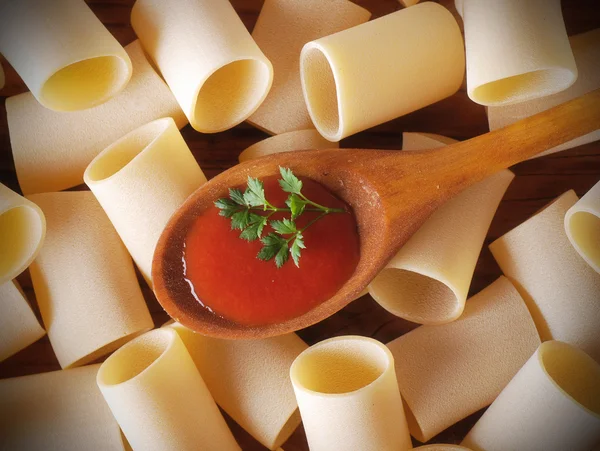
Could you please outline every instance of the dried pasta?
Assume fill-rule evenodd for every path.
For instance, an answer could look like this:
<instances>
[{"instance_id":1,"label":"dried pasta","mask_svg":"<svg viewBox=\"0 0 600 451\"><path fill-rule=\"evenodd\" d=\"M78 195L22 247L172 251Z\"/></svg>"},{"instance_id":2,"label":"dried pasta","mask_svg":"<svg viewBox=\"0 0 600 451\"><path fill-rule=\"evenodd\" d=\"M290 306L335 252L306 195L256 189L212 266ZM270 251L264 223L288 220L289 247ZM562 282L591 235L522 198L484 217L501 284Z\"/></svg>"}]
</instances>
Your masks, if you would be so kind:
<instances>
[{"instance_id":1,"label":"dried pasta","mask_svg":"<svg viewBox=\"0 0 600 451\"><path fill-rule=\"evenodd\" d=\"M124 88L132 76L132 63L124 49L102 24L83 0L20 0L3 2L0 6L0 50L23 80L40 104L55 111L72 111L85 109L104 103Z\"/></svg>"},{"instance_id":2,"label":"dried pasta","mask_svg":"<svg viewBox=\"0 0 600 451\"><path fill-rule=\"evenodd\" d=\"M568 191L523 223L491 244L490 249L504 274L512 280L527 304L543 341L552 340L560 340L579 347L600 362L600 295L600 274L596 273L576 252L569 241L564 226L565 214L578 200L574 191Z\"/></svg>"},{"instance_id":3,"label":"dried pasta","mask_svg":"<svg viewBox=\"0 0 600 451\"><path fill-rule=\"evenodd\" d=\"M541 343L533 321L524 302L508 279L502 277L466 302L464 314L457 321L437 326L422 326L392 341L388 345L394 357L399 388L407 407L407 416L410 432L418 441L425 442L452 425L491 403Z\"/></svg>"},{"instance_id":4,"label":"dried pasta","mask_svg":"<svg viewBox=\"0 0 600 451\"><path fill-rule=\"evenodd\" d=\"M88 164L106 147L130 131L152 120L168 116L173 117L180 129L188 122L166 84L154 70L144 53L138 40L125 47L133 66L133 75L126 88L108 102L87 110L75 112L55 112L42 107L29 92L6 99L8 125L15 166L21 189L26 194L63 190L83 183L83 173Z\"/></svg>"},{"instance_id":5,"label":"dried pasta","mask_svg":"<svg viewBox=\"0 0 600 451\"><path fill-rule=\"evenodd\" d=\"M462 314L477 261L492 219L503 195L514 176L512 172L504 170L467 189L440 207L411 238L369 285L369 292L380 305L395 315L420 324L442 324L455 320ZM441 147L448 143L437 140L431 136L404 133L403 138L403 150Z\"/></svg>"},{"instance_id":6,"label":"dried pasta","mask_svg":"<svg viewBox=\"0 0 600 451\"><path fill-rule=\"evenodd\" d=\"M578 73L577 81L569 88L559 93L533 100L512 105L493 107L489 107L487 111L490 130L495 130L513 123L585 94L600 87L600 29L596 29L589 32L570 37L570 42L577 67ZM600 129L553 148L539 154L541 156L561 151L592 142L600 139Z\"/></svg>"},{"instance_id":7,"label":"dried pasta","mask_svg":"<svg viewBox=\"0 0 600 451\"><path fill-rule=\"evenodd\" d=\"M45 450L50 451L85 450L122 451L126 449L118 426L96 385L95 380L99 365L93 365L74 369L0 380L0 449L15 451Z\"/></svg>"},{"instance_id":8,"label":"dried pasta","mask_svg":"<svg viewBox=\"0 0 600 451\"><path fill-rule=\"evenodd\" d=\"M208 451L241 451L178 334L173 330L162 328L144 334L124 346L108 358L100 367L97 377L97 383L108 405L133 449L152 451L176 450L181 451L202 449Z\"/></svg>"},{"instance_id":9,"label":"dried pasta","mask_svg":"<svg viewBox=\"0 0 600 451\"><path fill-rule=\"evenodd\" d=\"M510 382L475 425L462 443L476 450L489 451L525 450L530 451L589 451L595 444L600 443L600 365L584 352L570 345L556 341L550 341L542 344Z\"/></svg>"},{"instance_id":10,"label":"dried pasta","mask_svg":"<svg viewBox=\"0 0 600 451\"><path fill-rule=\"evenodd\" d=\"M317 150L334 148L338 148L340 144L330 142L321 136L319 132L313 129L288 132L274 136L258 142L244 150L239 156L239 161L241 162L258 158L275 153L299 150Z\"/></svg>"},{"instance_id":11,"label":"dried pasta","mask_svg":"<svg viewBox=\"0 0 600 451\"><path fill-rule=\"evenodd\" d=\"M564 223L567 236L575 249L579 254L596 272L600 273L600 181L594 186L580 200L567 211Z\"/></svg>"},{"instance_id":12,"label":"dried pasta","mask_svg":"<svg viewBox=\"0 0 600 451\"><path fill-rule=\"evenodd\" d=\"M326 340L312 346L297 357L290 369L290 375L300 410L309 446L312 451L329 451L335 449L350 451L398 451L411 449L412 446L394 370L394 359L388 349L381 343L370 338L358 336L343 336Z\"/></svg>"},{"instance_id":13,"label":"dried pasta","mask_svg":"<svg viewBox=\"0 0 600 451\"><path fill-rule=\"evenodd\" d=\"M257 440L269 449L275 449L286 441L301 421L293 389L289 379L289 369L294 359L308 347L297 335L291 334L260 340L230 340L207 337L196 333L178 323L173 323L164 326L176 330L188 350L216 403Z\"/></svg>"},{"instance_id":14,"label":"dried pasta","mask_svg":"<svg viewBox=\"0 0 600 451\"><path fill-rule=\"evenodd\" d=\"M385 16L341 32L308 43L303 47L300 58L300 67L303 92L311 119L321 134L330 141L339 141L345 137L411 112L454 94L460 87L464 73L464 52L461 32L452 14L441 5L431 2L427 2Z\"/></svg>"},{"instance_id":15,"label":"dried pasta","mask_svg":"<svg viewBox=\"0 0 600 451\"><path fill-rule=\"evenodd\" d=\"M273 64L274 74L273 85L269 94L257 111L247 121L265 131L274 135L313 128L302 93L300 75L298 71L300 50L306 43L360 24L368 21L371 15L369 11L347 0L331 0L324 2L320 0L265 0L252 34L253 38Z\"/></svg>"},{"instance_id":16,"label":"dried pasta","mask_svg":"<svg viewBox=\"0 0 600 451\"><path fill-rule=\"evenodd\" d=\"M160 0L137 0L132 9L131 24L146 50L158 67L193 128L203 133L214 133L229 129L247 119L259 106L268 94L273 78L273 67L255 43L228 0L174 0L167 2Z\"/></svg>"},{"instance_id":17,"label":"dried pasta","mask_svg":"<svg viewBox=\"0 0 600 451\"><path fill-rule=\"evenodd\" d=\"M109 220L90 191L35 194L29 197L42 208L47 220L47 233L44 245L30 268L33 285L40 310L52 347L62 368L68 368L83 365L111 352L137 335L153 327L153 323L142 295L130 257Z\"/></svg>"},{"instance_id":18,"label":"dried pasta","mask_svg":"<svg viewBox=\"0 0 600 451\"><path fill-rule=\"evenodd\" d=\"M27 268L34 259L42 246L46 231L46 224L44 215L38 206L21 196L4 185L0 183L0 285L4 284L13 279Z\"/></svg>"},{"instance_id":19,"label":"dried pasta","mask_svg":"<svg viewBox=\"0 0 600 451\"><path fill-rule=\"evenodd\" d=\"M45 334L22 291L15 280L0 285L0 362L35 342Z\"/></svg>"},{"instance_id":20,"label":"dried pasta","mask_svg":"<svg viewBox=\"0 0 600 451\"><path fill-rule=\"evenodd\" d=\"M170 217L189 195L207 181L205 177L176 126L173 118L162 118L149 123L127 134L100 153L90 164L84 174L84 181L90 188L106 212L146 280L151 283L152 258L158 239Z\"/></svg>"},{"instance_id":21,"label":"dried pasta","mask_svg":"<svg viewBox=\"0 0 600 451\"><path fill-rule=\"evenodd\" d=\"M570 87L577 78L577 68L569 42L562 15L560 0L456 0L456 7L464 22L465 41L467 64L467 89L469 97L475 102L485 105L497 106L514 104L554 94Z\"/></svg>"}]
</instances>

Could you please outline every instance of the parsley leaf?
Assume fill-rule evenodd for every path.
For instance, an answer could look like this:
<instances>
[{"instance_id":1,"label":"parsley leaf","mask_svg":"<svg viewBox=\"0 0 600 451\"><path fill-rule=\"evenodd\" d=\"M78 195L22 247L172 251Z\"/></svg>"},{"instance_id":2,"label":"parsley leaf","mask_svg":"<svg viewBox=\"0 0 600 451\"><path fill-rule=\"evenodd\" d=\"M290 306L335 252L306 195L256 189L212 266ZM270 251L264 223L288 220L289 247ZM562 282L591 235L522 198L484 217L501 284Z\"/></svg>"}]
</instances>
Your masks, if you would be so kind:
<instances>
[{"instance_id":1,"label":"parsley leaf","mask_svg":"<svg viewBox=\"0 0 600 451\"><path fill-rule=\"evenodd\" d=\"M290 254L295 264L299 269L299 262L301 255L301 250L306 248L304 242L304 238L301 232L297 232L295 239L290 249Z\"/></svg>"},{"instance_id":2,"label":"parsley leaf","mask_svg":"<svg viewBox=\"0 0 600 451\"><path fill-rule=\"evenodd\" d=\"M243 196L242 192L238 189L229 189L229 192L230 198L235 204L243 206L247 206Z\"/></svg>"},{"instance_id":3,"label":"parsley leaf","mask_svg":"<svg viewBox=\"0 0 600 451\"><path fill-rule=\"evenodd\" d=\"M247 188L243 195L243 198L246 204L251 207L262 206L266 206L266 200L265 196L263 183L259 180L255 178L249 177L248 178Z\"/></svg>"},{"instance_id":4,"label":"parsley leaf","mask_svg":"<svg viewBox=\"0 0 600 451\"><path fill-rule=\"evenodd\" d=\"M229 218L235 213L239 210L238 205L234 202L229 199L222 198L214 202L215 206L220 210L219 215Z\"/></svg>"},{"instance_id":5,"label":"parsley leaf","mask_svg":"<svg viewBox=\"0 0 600 451\"><path fill-rule=\"evenodd\" d=\"M286 205L290 208L293 221L300 216L304 211L306 206L306 202L299 197L299 196L295 194L291 194L286 201Z\"/></svg>"},{"instance_id":6,"label":"parsley leaf","mask_svg":"<svg viewBox=\"0 0 600 451\"><path fill-rule=\"evenodd\" d=\"M283 191L286 192L296 194L300 194L303 185L301 181L297 178L289 168L284 168L280 167L280 172L282 179L279 180L279 183Z\"/></svg>"},{"instance_id":7,"label":"parsley leaf","mask_svg":"<svg viewBox=\"0 0 600 451\"><path fill-rule=\"evenodd\" d=\"M250 211L246 209L246 210L235 212L231 217L231 226L232 230L237 230L235 229L244 230L249 225L250 219Z\"/></svg>"},{"instance_id":8,"label":"parsley leaf","mask_svg":"<svg viewBox=\"0 0 600 451\"><path fill-rule=\"evenodd\" d=\"M264 261L268 261L276 257L276 266L281 267L287 260L288 244L286 239L274 233L271 233L261 239L263 247L258 254L257 258ZM285 261L282 262L283 257L280 255L284 253L285 255ZM281 264L277 264L279 260Z\"/></svg>"},{"instance_id":9,"label":"parsley leaf","mask_svg":"<svg viewBox=\"0 0 600 451\"><path fill-rule=\"evenodd\" d=\"M260 238L262 234L263 230L267 223L268 219L267 217L262 216L254 214L250 214L250 218L248 227L243 230L239 237L242 239L249 241L254 241Z\"/></svg>"},{"instance_id":10,"label":"parsley leaf","mask_svg":"<svg viewBox=\"0 0 600 451\"><path fill-rule=\"evenodd\" d=\"M271 226L277 233L281 235L292 234L296 233L297 231L296 225L294 221L286 218L282 220L275 220L271 221Z\"/></svg>"}]
</instances>

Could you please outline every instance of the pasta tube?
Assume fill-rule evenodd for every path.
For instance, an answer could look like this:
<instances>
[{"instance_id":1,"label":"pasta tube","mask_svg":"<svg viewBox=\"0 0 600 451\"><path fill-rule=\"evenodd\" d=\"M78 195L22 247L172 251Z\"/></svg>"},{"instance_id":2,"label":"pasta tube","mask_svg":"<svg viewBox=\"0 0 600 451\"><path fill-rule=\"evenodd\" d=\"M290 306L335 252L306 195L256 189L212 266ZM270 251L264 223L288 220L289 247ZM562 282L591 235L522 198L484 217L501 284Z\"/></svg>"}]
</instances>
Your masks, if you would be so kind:
<instances>
[{"instance_id":1,"label":"pasta tube","mask_svg":"<svg viewBox=\"0 0 600 451\"><path fill-rule=\"evenodd\" d=\"M111 224L90 191L36 194L30 197L43 211L47 219L47 233L45 243L30 269L33 286L42 317L53 349L62 368L68 368L83 365L111 352L135 336L153 327L153 323L141 292L130 257Z\"/></svg>"},{"instance_id":2,"label":"pasta tube","mask_svg":"<svg viewBox=\"0 0 600 451\"><path fill-rule=\"evenodd\" d=\"M275 449L287 440L298 426L301 420L292 386L289 379L289 368L296 357L308 347L295 333L261 340L229 340L206 337L196 333L178 323L172 323L164 327L176 330L189 352L214 399L221 408L257 440L269 449Z\"/></svg>"},{"instance_id":3,"label":"pasta tube","mask_svg":"<svg viewBox=\"0 0 600 451\"><path fill-rule=\"evenodd\" d=\"M452 14L441 5L431 2L427 2L388 15L341 32L307 43L302 50L300 58L301 77L303 92L310 116L318 131L329 141L339 141L345 137L411 112L454 94L460 87L464 72L464 52L461 32Z\"/></svg>"},{"instance_id":4,"label":"pasta tube","mask_svg":"<svg viewBox=\"0 0 600 451\"><path fill-rule=\"evenodd\" d=\"M181 451L202 449L208 451L240 451L220 412L178 334L173 330L162 328L147 333L130 342L112 355L101 365L97 377L98 386L133 450L153 451L176 450Z\"/></svg>"},{"instance_id":5,"label":"pasta tube","mask_svg":"<svg viewBox=\"0 0 600 451\"><path fill-rule=\"evenodd\" d=\"M572 245L579 254L596 272L600 273L600 181L595 186L567 211L564 222L567 235Z\"/></svg>"},{"instance_id":6,"label":"pasta tube","mask_svg":"<svg viewBox=\"0 0 600 451\"><path fill-rule=\"evenodd\" d=\"M147 60L138 40L125 47L133 66L133 75L128 85L123 91L106 103L84 111L58 113L42 107L29 92L6 99L8 125L15 166L21 189L26 194L63 190L83 183L83 173L88 164L106 147L130 131L152 120L168 116L173 117L180 129L188 122L169 89Z\"/></svg>"},{"instance_id":7,"label":"pasta tube","mask_svg":"<svg viewBox=\"0 0 600 451\"><path fill-rule=\"evenodd\" d=\"M463 443L475 450L492 451L526 450L531 451L589 451L595 444L600 443L600 365L584 352L570 345L556 341L544 342L504 389L468 434Z\"/></svg>"},{"instance_id":8,"label":"pasta tube","mask_svg":"<svg viewBox=\"0 0 600 451\"><path fill-rule=\"evenodd\" d=\"M0 310L2 314L0 316L0 362L9 357L33 343L43 336L45 332L40 325L19 286L14 280L0 285Z\"/></svg>"},{"instance_id":9,"label":"pasta tube","mask_svg":"<svg viewBox=\"0 0 600 451\"><path fill-rule=\"evenodd\" d=\"M596 273L576 252L569 241L564 226L565 214L578 200L574 191L568 191L526 221L491 244L490 249L504 274L512 280L528 306L543 341L558 340L577 346L600 362L600 332L598 326L600 322L600 274Z\"/></svg>"},{"instance_id":10,"label":"pasta tube","mask_svg":"<svg viewBox=\"0 0 600 451\"><path fill-rule=\"evenodd\" d=\"M439 326L422 326L390 342L388 346L394 357L399 388L407 407L407 416L410 432L418 441L425 442L452 425L491 403L541 343L529 311L513 285L506 278L502 277L469 300L461 317L456 321Z\"/></svg>"},{"instance_id":11,"label":"pasta tube","mask_svg":"<svg viewBox=\"0 0 600 451\"><path fill-rule=\"evenodd\" d=\"M309 446L312 451L329 451L335 449L350 451L398 451L411 449L412 446L394 370L394 360L389 350L382 344L370 338L358 336L342 336L323 341L309 348L297 357L290 368L290 375L300 410Z\"/></svg>"},{"instance_id":12,"label":"pasta tube","mask_svg":"<svg viewBox=\"0 0 600 451\"><path fill-rule=\"evenodd\" d=\"M151 285L152 258L157 241L170 217L189 195L207 181L205 177L176 126L173 118L162 118L149 123L129 133L101 152L90 164L84 174L84 181L90 188L106 212L146 280Z\"/></svg>"},{"instance_id":13,"label":"pasta tube","mask_svg":"<svg viewBox=\"0 0 600 451\"><path fill-rule=\"evenodd\" d=\"M0 449L15 451L43 450L48 451L89 450L123 451L126 449L118 426L95 383L99 365L93 365L64 371L58 371L0 380Z\"/></svg>"},{"instance_id":14,"label":"pasta tube","mask_svg":"<svg viewBox=\"0 0 600 451\"><path fill-rule=\"evenodd\" d=\"M334 148L338 148L340 144L330 142L321 136L317 130L299 130L285 133L271 137L256 143L244 150L239 156L239 161L241 162L258 158L268 155L281 152L300 150L317 150Z\"/></svg>"},{"instance_id":15,"label":"pasta tube","mask_svg":"<svg viewBox=\"0 0 600 451\"><path fill-rule=\"evenodd\" d=\"M46 223L44 215L38 206L21 196L4 185L0 183L0 285L7 283L25 270L35 258L43 244L46 231Z\"/></svg>"},{"instance_id":16,"label":"pasta tube","mask_svg":"<svg viewBox=\"0 0 600 451\"><path fill-rule=\"evenodd\" d=\"M124 88L132 76L132 63L124 49L96 17L83 0L19 0L2 2L0 6L0 50L23 80L40 104L55 111L72 111L85 109L104 103Z\"/></svg>"},{"instance_id":17,"label":"pasta tube","mask_svg":"<svg viewBox=\"0 0 600 451\"><path fill-rule=\"evenodd\" d=\"M203 133L216 133L233 127L248 118L259 106L268 94L273 78L273 67L255 43L228 0L174 0L167 2L160 0L137 0L132 9L131 22L133 28L146 50L158 67L193 128Z\"/></svg>"},{"instance_id":18,"label":"pasta tube","mask_svg":"<svg viewBox=\"0 0 600 451\"><path fill-rule=\"evenodd\" d=\"M369 285L369 292L376 301L389 312L413 322L424 324L442 324L455 320L462 314L477 261L494 214L508 186L514 177L512 172L504 170L467 189L440 207L422 226ZM408 138L406 132L403 136L403 150L441 147L447 144L432 137L413 134Z\"/></svg>"},{"instance_id":19,"label":"pasta tube","mask_svg":"<svg viewBox=\"0 0 600 451\"><path fill-rule=\"evenodd\" d=\"M499 106L492 106L487 109L490 130L498 129L583 95L595 89L600 88L600 29L570 37L570 43L577 67L578 73L577 81L570 87L560 93L513 105ZM555 147L539 154L541 156L561 151L592 142L600 139L600 129Z\"/></svg>"},{"instance_id":20,"label":"pasta tube","mask_svg":"<svg viewBox=\"0 0 600 451\"><path fill-rule=\"evenodd\" d=\"M274 74L273 85L269 94L257 111L247 121L265 131L274 135L313 128L304 100L298 68L301 49L308 42L344 30L368 21L371 15L369 11L347 0L330 0L325 2L321 0L265 0L252 34L253 38L273 64Z\"/></svg>"},{"instance_id":21,"label":"pasta tube","mask_svg":"<svg viewBox=\"0 0 600 451\"><path fill-rule=\"evenodd\" d=\"M562 15L560 0L456 0L456 8L463 19L464 25L467 66L467 89L469 97L476 103L492 106L509 105L551 95L569 88L577 78L577 68L569 42Z\"/></svg>"}]
</instances>

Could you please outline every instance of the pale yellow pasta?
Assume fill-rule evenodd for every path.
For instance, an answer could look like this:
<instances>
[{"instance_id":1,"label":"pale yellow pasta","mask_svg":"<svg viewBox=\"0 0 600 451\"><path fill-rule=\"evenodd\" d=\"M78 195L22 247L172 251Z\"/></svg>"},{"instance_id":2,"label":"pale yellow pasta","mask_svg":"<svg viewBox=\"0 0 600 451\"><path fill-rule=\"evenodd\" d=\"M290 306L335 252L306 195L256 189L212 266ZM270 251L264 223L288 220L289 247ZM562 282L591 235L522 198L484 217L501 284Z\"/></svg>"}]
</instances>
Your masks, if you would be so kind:
<instances>
[{"instance_id":1,"label":"pale yellow pasta","mask_svg":"<svg viewBox=\"0 0 600 451\"><path fill-rule=\"evenodd\" d=\"M600 274L596 273L578 254L569 241L564 226L565 214L578 200L574 191L568 191L523 223L491 244L490 249L504 274L512 280L527 304L543 341L550 340L559 340L577 346L600 362Z\"/></svg>"},{"instance_id":2,"label":"pale yellow pasta","mask_svg":"<svg viewBox=\"0 0 600 451\"><path fill-rule=\"evenodd\" d=\"M405 7L407 7L416 5L420 0L397 0Z\"/></svg>"},{"instance_id":3,"label":"pale yellow pasta","mask_svg":"<svg viewBox=\"0 0 600 451\"><path fill-rule=\"evenodd\" d=\"M328 451L337 449L348 451L399 451L411 449L412 446L394 370L394 359L388 349L381 343L370 338L358 336L342 336L323 341L309 348L297 357L290 369L290 375L300 410L309 446L312 451Z\"/></svg>"},{"instance_id":4,"label":"pale yellow pasta","mask_svg":"<svg viewBox=\"0 0 600 451\"><path fill-rule=\"evenodd\" d=\"M146 333L127 344L110 356L101 366L97 376L97 384L129 443L134 450L155 451L175 450L241 451L220 412L182 341L174 330L162 328Z\"/></svg>"},{"instance_id":5,"label":"pale yellow pasta","mask_svg":"<svg viewBox=\"0 0 600 451\"><path fill-rule=\"evenodd\" d=\"M462 314L477 261L494 214L505 191L514 177L512 172L504 170L467 189L441 206L419 229L369 285L369 293L385 309L398 316L419 324L442 324L455 320ZM404 133L403 138L403 150L443 147L446 143L435 139L433 135L425 136Z\"/></svg>"},{"instance_id":6,"label":"pale yellow pasta","mask_svg":"<svg viewBox=\"0 0 600 451\"><path fill-rule=\"evenodd\" d=\"M472 451L467 448L457 445L435 444L430 445L426 445L414 449L416 450L427 451Z\"/></svg>"},{"instance_id":7,"label":"pale yellow pasta","mask_svg":"<svg viewBox=\"0 0 600 451\"><path fill-rule=\"evenodd\" d=\"M125 47L133 65L133 75L126 88L106 103L83 111L58 113L42 107L29 92L8 98L6 102L8 124L12 150L17 174L21 188L25 194L63 190L83 183L83 173L88 164L106 147L130 131L152 120L168 116L173 117L180 129L188 122L166 84L154 70L144 53L138 40Z\"/></svg>"},{"instance_id":8,"label":"pale yellow pasta","mask_svg":"<svg viewBox=\"0 0 600 451\"><path fill-rule=\"evenodd\" d=\"M164 326L176 330L187 348L210 392L219 406L257 440L269 449L275 449L287 440L300 423L301 419L291 383L289 379L289 369L294 359L308 347L297 335L291 334L260 340L229 340L207 337L196 333L178 323L173 323Z\"/></svg>"},{"instance_id":9,"label":"pale yellow pasta","mask_svg":"<svg viewBox=\"0 0 600 451\"><path fill-rule=\"evenodd\" d=\"M13 279L27 268L33 260L42 246L46 231L46 224L44 215L38 206L21 196L4 185L0 183L0 285Z\"/></svg>"},{"instance_id":10,"label":"pale yellow pasta","mask_svg":"<svg viewBox=\"0 0 600 451\"><path fill-rule=\"evenodd\" d=\"M273 64L274 74L273 85L269 94L260 107L247 121L270 134L276 135L288 132L314 128L303 97L299 71L299 58L303 45L311 41L352 27L368 21L371 15L369 11L348 0L265 0L252 34L253 38Z\"/></svg>"},{"instance_id":11,"label":"pale yellow pasta","mask_svg":"<svg viewBox=\"0 0 600 451\"><path fill-rule=\"evenodd\" d=\"M83 0L20 0L1 2L0 7L0 50L23 80L37 100L45 107L58 111L70 111L86 109L104 103L126 86L132 75L132 63L124 49L102 24Z\"/></svg>"},{"instance_id":12,"label":"pale yellow pasta","mask_svg":"<svg viewBox=\"0 0 600 451\"><path fill-rule=\"evenodd\" d=\"M0 450L29 451L35 450L56 451L92 450L113 451L122 451L126 449L118 426L96 385L95 380L99 365L94 365L73 369L0 380Z\"/></svg>"},{"instance_id":13,"label":"pale yellow pasta","mask_svg":"<svg viewBox=\"0 0 600 451\"><path fill-rule=\"evenodd\" d=\"M149 123L129 133L101 152L90 164L84 174L84 181L90 188L106 212L146 280L151 284L152 260L156 244L170 217L189 195L206 182L206 178L194 158L172 118L162 118Z\"/></svg>"},{"instance_id":14,"label":"pale yellow pasta","mask_svg":"<svg viewBox=\"0 0 600 451\"><path fill-rule=\"evenodd\" d=\"M596 29L589 32L570 37L570 43L576 63L578 72L577 81L570 87L560 93L521 103L499 107L488 107L487 112L490 130L496 130L570 100L600 87L600 29ZM600 127L595 131L553 148L539 154L541 156L568 149L595 141L600 139Z\"/></svg>"},{"instance_id":15,"label":"pale yellow pasta","mask_svg":"<svg viewBox=\"0 0 600 451\"><path fill-rule=\"evenodd\" d=\"M228 0L137 0L132 9L131 20L132 26L144 47L156 64L194 129L206 133L215 133L231 128L248 118L259 106L268 94L273 78L273 67L253 40Z\"/></svg>"},{"instance_id":16,"label":"pale yellow pasta","mask_svg":"<svg viewBox=\"0 0 600 451\"><path fill-rule=\"evenodd\" d=\"M11 281L0 285L0 362L33 343L43 336L45 332L36 318L28 302L16 281Z\"/></svg>"},{"instance_id":17,"label":"pale yellow pasta","mask_svg":"<svg viewBox=\"0 0 600 451\"><path fill-rule=\"evenodd\" d=\"M47 220L47 233L44 245L30 268L33 285L40 310L52 347L61 366L65 368L83 365L113 351L137 335L153 327L153 323L141 292L130 257L109 220L90 191L36 194L29 197L42 208Z\"/></svg>"},{"instance_id":18,"label":"pale yellow pasta","mask_svg":"<svg viewBox=\"0 0 600 451\"><path fill-rule=\"evenodd\" d=\"M418 441L425 442L452 425L491 403L541 343L533 321L523 300L508 279L502 277L467 301L463 315L457 321L437 326L422 326L390 342L388 346L394 357L399 388L407 407L407 416L410 432Z\"/></svg>"},{"instance_id":19,"label":"pale yellow pasta","mask_svg":"<svg viewBox=\"0 0 600 451\"><path fill-rule=\"evenodd\" d=\"M596 272L600 273L600 181L594 186L580 200L567 211L564 223L567 236L575 249L579 254Z\"/></svg>"},{"instance_id":20,"label":"pale yellow pasta","mask_svg":"<svg viewBox=\"0 0 600 451\"><path fill-rule=\"evenodd\" d=\"M345 137L411 112L454 94L460 87L464 73L464 52L461 32L452 14L441 5L431 2L427 2L391 14L335 34L307 43L302 50L300 58L300 67L303 92L312 121L321 134L330 141L338 141Z\"/></svg>"},{"instance_id":21,"label":"pale yellow pasta","mask_svg":"<svg viewBox=\"0 0 600 451\"><path fill-rule=\"evenodd\" d=\"M335 148L339 147L339 143L333 143L323 138L317 130L307 130L293 131L274 136L258 142L244 150L239 156L240 163L246 161L281 152L300 150L317 150Z\"/></svg>"},{"instance_id":22,"label":"pale yellow pasta","mask_svg":"<svg viewBox=\"0 0 600 451\"><path fill-rule=\"evenodd\" d=\"M518 103L554 94L570 87L577 80L577 68L569 42L562 15L560 0L456 0L456 7L463 19L464 25L467 66L467 89L469 97L474 101L483 105L496 106Z\"/></svg>"},{"instance_id":23,"label":"pale yellow pasta","mask_svg":"<svg viewBox=\"0 0 600 451\"><path fill-rule=\"evenodd\" d=\"M510 451L514 450L541 451L589 451L595 444L600 443L600 365L584 352L570 345L556 341L550 341L542 344L510 382L475 425L462 443L478 451Z\"/></svg>"}]
</instances>

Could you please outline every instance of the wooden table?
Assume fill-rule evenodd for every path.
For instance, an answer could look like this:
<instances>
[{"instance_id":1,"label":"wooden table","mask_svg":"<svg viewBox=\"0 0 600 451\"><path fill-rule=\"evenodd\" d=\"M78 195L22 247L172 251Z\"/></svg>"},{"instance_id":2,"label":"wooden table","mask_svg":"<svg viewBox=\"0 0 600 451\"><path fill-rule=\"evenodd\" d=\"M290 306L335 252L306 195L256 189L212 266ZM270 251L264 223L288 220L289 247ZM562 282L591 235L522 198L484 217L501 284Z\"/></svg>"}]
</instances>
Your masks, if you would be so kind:
<instances>
[{"instance_id":1,"label":"wooden table","mask_svg":"<svg viewBox=\"0 0 600 451\"><path fill-rule=\"evenodd\" d=\"M522 163L513 168L517 176L509 188L493 221L475 272L470 292L475 294L495 280L501 273L487 247L489 243L519 224L548 202L569 189L574 189L580 197L600 179L600 141L561 153ZM465 139L487 132L488 127L484 108L470 101L464 89L453 96L421 110L343 140L340 146L391 149L401 149L403 131L416 131L436 133L459 139ZM370 336L385 343L413 329L416 325L392 315L379 306L368 296L364 296L329 318L298 333L307 343L312 344L329 337L351 334ZM246 123L228 131L212 135L199 134L188 125L181 132L206 174L209 178L236 164L238 154L250 145L268 136ZM0 364L0 379L61 369L46 337ZM100 19L124 46L136 38L129 24L130 10L135 0L88 0L90 6ZM600 27L600 17L596 0L562 0L563 10L569 36ZM0 116L0 180L12 189L19 190L13 164L6 120L6 111L3 101ZM482 413L477 413L459 423L432 440L431 443L458 443ZM252 29L264 0L231 0L248 29ZM402 8L396 0L353 0L372 12L375 18ZM4 59L2 63L8 82L0 94L4 98L26 91L26 87ZM156 325L162 325L168 318L141 277L139 279ZM265 449L233 422L228 421L243 450L263 450ZM284 446L286 451L308 450L301 426ZM30 300L35 299L29 275L27 271L18 278ZM457 16L452 0L439 0Z\"/></svg>"}]
</instances>

